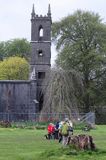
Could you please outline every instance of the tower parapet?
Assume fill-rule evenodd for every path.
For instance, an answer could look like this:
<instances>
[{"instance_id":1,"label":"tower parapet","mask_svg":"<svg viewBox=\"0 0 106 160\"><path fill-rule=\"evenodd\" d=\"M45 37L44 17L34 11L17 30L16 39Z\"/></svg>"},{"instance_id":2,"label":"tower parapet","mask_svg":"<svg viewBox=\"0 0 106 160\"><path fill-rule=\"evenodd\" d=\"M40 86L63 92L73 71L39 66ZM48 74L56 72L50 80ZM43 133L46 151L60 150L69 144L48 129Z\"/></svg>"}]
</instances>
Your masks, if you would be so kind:
<instances>
[{"instance_id":1,"label":"tower parapet","mask_svg":"<svg viewBox=\"0 0 106 160\"><path fill-rule=\"evenodd\" d=\"M44 15L39 15L35 13L35 9L34 4L33 4L31 16L31 20L33 20L37 18L40 18L51 19L51 12L50 3L48 6L48 10L47 15L42 16Z\"/></svg>"}]
</instances>

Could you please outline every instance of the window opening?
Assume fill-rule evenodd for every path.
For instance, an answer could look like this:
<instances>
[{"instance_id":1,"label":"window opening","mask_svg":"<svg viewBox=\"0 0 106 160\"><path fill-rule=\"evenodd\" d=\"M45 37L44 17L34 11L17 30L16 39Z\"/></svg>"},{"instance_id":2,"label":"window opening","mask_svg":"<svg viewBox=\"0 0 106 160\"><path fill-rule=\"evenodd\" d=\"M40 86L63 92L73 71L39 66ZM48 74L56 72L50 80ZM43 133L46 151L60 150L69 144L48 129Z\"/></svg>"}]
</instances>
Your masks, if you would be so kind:
<instances>
[{"instance_id":1,"label":"window opening","mask_svg":"<svg viewBox=\"0 0 106 160\"><path fill-rule=\"evenodd\" d=\"M42 40L43 36L43 27L41 25L39 28L39 40Z\"/></svg>"},{"instance_id":2,"label":"window opening","mask_svg":"<svg viewBox=\"0 0 106 160\"><path fill-rule=\"evenodd\" d=\"M41 57L43 56L43 51L42 50L38 50L38 56Z\"/></svg>"},{"instance_id":3,"label":"window opening","mask_svg":"<svg viewBox=\"0 0 106 160\"><path fill-rule=\"evenodd\" d=\"M43 36L43 27L41 25L39 28L39 37L42 38Z\"/></svg>"},{"instance_id":4,"label":"window opening","mask_svg":"<svg viewBox=\"0 0 106 160\"><path fill-rule=\"evenodd\" d=\"M44 79L45 77L45 72L38 72L38 79Z\"/></svg>"}]
</instances>

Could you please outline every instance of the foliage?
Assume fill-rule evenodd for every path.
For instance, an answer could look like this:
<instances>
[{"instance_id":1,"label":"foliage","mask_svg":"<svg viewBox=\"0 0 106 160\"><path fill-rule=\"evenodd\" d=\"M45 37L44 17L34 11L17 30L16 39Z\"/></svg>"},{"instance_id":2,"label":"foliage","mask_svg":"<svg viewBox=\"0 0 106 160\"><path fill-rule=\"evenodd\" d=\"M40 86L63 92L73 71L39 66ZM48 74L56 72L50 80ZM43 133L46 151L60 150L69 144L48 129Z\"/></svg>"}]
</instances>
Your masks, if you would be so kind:
<instances>
[{"instance_id":1,"label":"foliage","mask_svg":"<svg viewBox=\"0 0 106 160\"><path fill-rule=\"evenodd\" d=\"M30 45L30 44L27 40L23 38L24 39L17 39L9 40L5 42L1 42L0 45L0 60L4 60L3 59L8 57L15 56L23 57L28 60L29 60L31 50Z\"/></svg>"},{"instance_id":2,"label":"foliage","mask_svg":"<svg viewBox=\"0 0 106 160\"><path fill-rule=\"evenodd\" d=\"M103 107L99 106L95 108L96 122L96 124L106 124L106 106L101 106Z\"/></svg>"},{"instance_id":3,"label":"foliage","mask_svg":"<svg viewBox=\"0 0 106 160\"><path fill-rule=\"evenodd\" d=\"M11 127L11 122L7 121L0 121L0 127L6 128Z\"/></svg>"},{"instance_id":4,"label":"foliage","mask_svg":"<svg viewBox=\"0 0 106 160\"><path fill-rule=\"evenodd\" d=\"M19 57L8 57L10 58L6 59L5 60L0 62L0 80L27 80L29 75L29 65L27 61L23 58Z\"/></svg>"},{"instance_id":5,"label":"foliage","mask_svg":"<svg viewBox=\"0 0 106 160\"><path fill-rule=\"evenodd\" d=\"M82 74L84 87L85 89L85 94L83 98L86 113L90 110L90 106L95 105L96 103L96 97L97 99L96 93L99 93L100 88L103 81L103 78L106 72L106 25L102 23L102 22L98 14L96 14L89 12L85 12L78 10L80 11L76 11L73 15L70 15L57 22L56 21L53 25L52 30L53 39L56 45L56 47L59 53L56 62L57 66L62 67L60 68L71 70L69 69L74 69Z\"/></svg>"},{"instance_id":6,"label":"foliage","mask_svg":"<svg viewBox=\"0 0 106 160\"><path fill-rule=\"evenodd\" d=\"M44 99L44 103L42 111L43 115L45 113L65 113L69 114L70 117L72 117L72 113L78 114L79 110L78 111L78 107L80 103L77 97L78 97L83 93L83 89L82 80L79 74L73 70L74 71L67 71L60 69L59 69L55 68L57 69L52 69L49 74L48 78L46 79L44 83L47 84L43 91Z\"/></svg>"},{"instance_id":7,"label":"foliage","mask_svg":"<svg viewBox=\"0 0 106 160\"><path fill-rule=\"evenodd\" d=\"M102 79L100 76L100 81L99 79L95 88L93 88L93 92L95 93L95 98L94 96L95 100L95 103L98 104L97 108L101 106L106 106L106 75L105 73L103 77L102 75Z\"/></svg>"},{"instance_id":8,"label":"foliage","mask_svg":"<svg viewBox=\"0 0 106 160\"><path fill-rule=\"evenodd\" d=\"M80 123L76 122L75 124L75 121L73 125L74 127L73 126L74 130L82 130L86 125L86 123L82 122L78 122Z\"/></svg>"},{"instance_id":9,"label":"foliage","mask_svg":"<svg viewBox=\"0 0 106 160\"><path fill-rule=\"evenodd\" d=\"M4 60L3 59L4 56L5 58L5 44L6 43L2 42L0 44L0 61Z\"/></svg>"},{"instance_id":10,"label":"foliage","mask_svg":"<svg viewBox=\"0 0 106 160\"><path fill-rule=\"evenodd\" d=\"M44 124L30 121L27 121L23 122L12 122L11 125L12 128L16 128L27 129L39 129L44 130L46 128L47 124Z\"/></svg>"}]
</instances>

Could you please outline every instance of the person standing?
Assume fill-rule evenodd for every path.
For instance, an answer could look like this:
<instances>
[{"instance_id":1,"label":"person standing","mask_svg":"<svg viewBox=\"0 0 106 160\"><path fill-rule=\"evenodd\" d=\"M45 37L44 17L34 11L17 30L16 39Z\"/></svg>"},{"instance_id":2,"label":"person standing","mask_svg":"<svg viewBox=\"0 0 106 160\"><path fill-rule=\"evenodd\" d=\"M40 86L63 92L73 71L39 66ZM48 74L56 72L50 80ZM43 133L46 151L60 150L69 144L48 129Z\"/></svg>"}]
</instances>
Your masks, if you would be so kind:
<instances>
[{"instance_id":1,"label":"person standing","mask_svg":"<svg viewBox=\"0 0 106 160\"><path fill-rule=\"evenodd\" d=\"M68 119L65 119L65 120L62 126L61 127L62 141L63 146L66 146L68 143L69 130Z\"/></svg>"},{"instance_id":2,"label":"person standing","mask_svg":"<svg viewBox=\"0 0 106 160\"><path fill-rule=\"evenodd\" d=\"M55 139L59 139L59 121L57 121L55 125Z\"/></svg>"}]
</instances>

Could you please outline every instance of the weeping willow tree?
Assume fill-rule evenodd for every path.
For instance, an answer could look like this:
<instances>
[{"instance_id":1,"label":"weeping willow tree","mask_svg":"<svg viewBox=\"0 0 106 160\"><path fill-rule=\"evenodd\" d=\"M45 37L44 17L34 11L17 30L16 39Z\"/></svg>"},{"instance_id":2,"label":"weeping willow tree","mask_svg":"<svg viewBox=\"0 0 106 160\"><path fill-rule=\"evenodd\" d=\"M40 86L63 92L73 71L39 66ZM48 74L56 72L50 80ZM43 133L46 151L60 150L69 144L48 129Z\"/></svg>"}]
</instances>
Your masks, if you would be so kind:
<instances>
[{"instance_id":1,"label":"weeping willow tree","mask_svg":"<svg viewBox=\"0 0 106 160\"><path fill-rule=\"evenodd\" d=\"M43 107L41 113L42 116L42 113L68 113L70 117L72 114L73 113L77 113L79 112L78 107L80 103L80 99L81 95L83 92L83 86L81 76L76 72L72 70L73 71L67 71L60 69L55 68L57 69L52 69L49 74L48 79L47 77L44 83L46 83L46 87L43 90L44 100Z\"/></svg>"}]
</instances>

